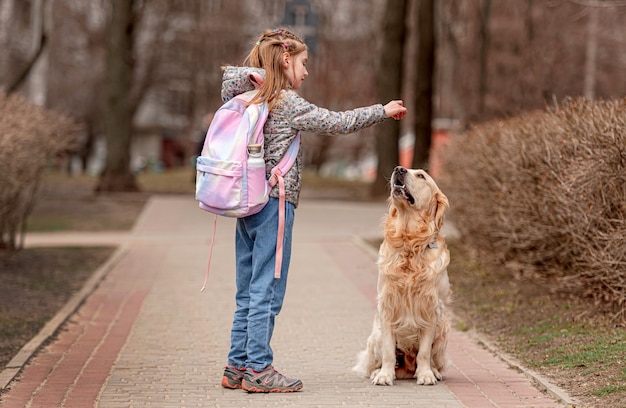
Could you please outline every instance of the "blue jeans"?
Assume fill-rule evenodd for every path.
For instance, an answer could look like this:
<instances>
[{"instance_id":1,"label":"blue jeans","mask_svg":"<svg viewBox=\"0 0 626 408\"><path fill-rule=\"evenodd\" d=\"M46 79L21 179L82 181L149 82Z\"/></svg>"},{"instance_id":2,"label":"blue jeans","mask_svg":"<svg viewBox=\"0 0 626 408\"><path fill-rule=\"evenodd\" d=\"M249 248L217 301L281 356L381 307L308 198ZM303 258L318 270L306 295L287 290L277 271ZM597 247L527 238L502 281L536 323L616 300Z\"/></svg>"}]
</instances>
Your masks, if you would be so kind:
<instances>
[{"instance_id":1,"label":"blue jeans","mask_svg":"<svg viewBox=\"0 0 626 408\"><path fill-rule=\"evenodd\" d=\"M250 368L259 372L273 363L273 352L270 346L275 318L281 310L285 294L291 251L292 233L294 218L294 205L287 202L285 214L285 229L283 245L283 257L280 280L274 278L276 243L278 228L278 216L279 200L271 197L269 202L259 213L237 220L236 231L236 307L231 333L231 346L228 356L228 364L239 369Z\"/></svg>"}]
</instances>

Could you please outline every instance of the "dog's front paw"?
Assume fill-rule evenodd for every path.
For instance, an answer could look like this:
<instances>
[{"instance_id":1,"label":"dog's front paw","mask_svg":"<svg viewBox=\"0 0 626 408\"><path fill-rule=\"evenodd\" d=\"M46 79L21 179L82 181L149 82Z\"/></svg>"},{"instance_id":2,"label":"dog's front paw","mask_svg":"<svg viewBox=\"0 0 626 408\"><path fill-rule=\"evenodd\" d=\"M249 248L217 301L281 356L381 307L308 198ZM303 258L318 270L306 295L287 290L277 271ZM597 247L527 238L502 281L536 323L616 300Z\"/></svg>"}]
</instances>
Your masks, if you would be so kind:
<instances>
[{"instance_id":1,"label":"dog's front paw","mask_svg":"<svg viewBox=\"0 0 626 408\"><path fill-rule=\"evenodd\" d=\"M437 372L437 376L430 370L424 370L424 372L419 372L417 376L417 384L420 385L435 385L437 382L437 380L442 378L440 374Z\"/></svg>"},{"instance_id":2,"label":"dog's front paw","mask_svg":"<svg viewBox=\"0 0 626 408\"><path fill-rule=\"evenodd\" d=\"M380 369L374 371L371 376L372 382L372 384L377 385L393 385L394 377L394 373L392 372L390 373L384 370Z\"/></svg>"}]
</instances>

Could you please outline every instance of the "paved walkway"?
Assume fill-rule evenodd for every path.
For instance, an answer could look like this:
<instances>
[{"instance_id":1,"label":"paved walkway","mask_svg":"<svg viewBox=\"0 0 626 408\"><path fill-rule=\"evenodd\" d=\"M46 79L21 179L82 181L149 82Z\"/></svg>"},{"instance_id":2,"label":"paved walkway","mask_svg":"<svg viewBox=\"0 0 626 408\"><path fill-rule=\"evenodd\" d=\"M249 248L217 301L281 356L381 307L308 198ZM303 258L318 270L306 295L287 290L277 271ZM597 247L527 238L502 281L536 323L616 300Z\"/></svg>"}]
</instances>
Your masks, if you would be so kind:
<instances>
[{"instance_id":1,"label":"paved walkway","mask_svg":"<svg viewBox=\"0 0 626 408\"><path fill-rule=\"evenodd\" d=\"M374 386L350 370L369 333L375 307L376 266L374 253L361 239L380 236L380 220L386 205L304 200L297 211L289 286L284 307L277 321L273 342L276 368L289 376L298 376L304 382L304 391L291 394L248 394L240 390L224 390L219 384L229 344L229 332L234 305L234 219L219 218L209 283L206 292L200 293L209 247L213 216L198 209L192 198L156 195L149 201L130 234L74 235L70 234L30 235L26 244L122 242L120 248L86 286L85 290L0 374L0 387L7 383L9 391L2 395L2 407L223 407L229 406L366 407L563 407L563 402L539 391L528 376L512 368L465 333L453 331L448 345L452 364L444 372L444 381L434 386L418 386L412 381L399 381L392 387ZM62 324L57 336L30 359L33 350ZM560 392L546 383L542 386Z\"/></svg>"}]
</instances>

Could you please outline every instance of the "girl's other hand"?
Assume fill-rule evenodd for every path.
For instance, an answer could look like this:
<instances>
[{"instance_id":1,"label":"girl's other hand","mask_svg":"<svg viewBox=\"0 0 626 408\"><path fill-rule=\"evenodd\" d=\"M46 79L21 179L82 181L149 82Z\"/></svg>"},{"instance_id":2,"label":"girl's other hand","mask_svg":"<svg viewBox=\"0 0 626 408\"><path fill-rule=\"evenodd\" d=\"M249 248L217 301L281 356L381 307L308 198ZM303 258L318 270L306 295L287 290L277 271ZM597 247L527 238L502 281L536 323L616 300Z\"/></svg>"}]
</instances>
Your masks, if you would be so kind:
<instances>
[{"instance_id":1,"label":"girl's other hand","mask_svg":"<svg viewBox=\"0 0 626 408\"><path fill-rule=\"evenodd\" d=\"M392 117L396 120L400 120L406 115L407 109L403 105L403 100L393 100L386 104L384 107L386 118Z\"/></svg>"}]
</instances>

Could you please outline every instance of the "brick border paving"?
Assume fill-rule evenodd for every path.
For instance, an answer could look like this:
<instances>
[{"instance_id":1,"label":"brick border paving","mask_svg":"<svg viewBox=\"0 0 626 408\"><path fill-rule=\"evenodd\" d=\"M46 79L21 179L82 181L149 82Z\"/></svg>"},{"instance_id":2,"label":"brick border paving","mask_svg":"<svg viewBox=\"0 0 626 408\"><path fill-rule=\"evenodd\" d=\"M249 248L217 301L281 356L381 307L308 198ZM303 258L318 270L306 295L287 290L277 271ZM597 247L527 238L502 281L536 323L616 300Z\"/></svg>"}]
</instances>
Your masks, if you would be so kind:
<instances>
[{"instance_id":1,"label":"brick border paving","mask_svg":"<svg viewBox=\"0 0 626 408\"><path fill-rule=\"evenodd\" d=\"M58 329L77 311L80 306L99 284L106 275L124 256L127 250L126 246L122 246L117 249L101 267L97 269L85 283L79 292L74 295L64 306L40 331L36 336L23 347L20 350L11 360L0 374L0 391L8 387L11 382L21 371L36 352L40 350L44 343L53 337Z\"/></svg>"},{"instance_id":2,"label":"brick border paving","mask_svg":"<svg viewBox=\"0 0 626 408\"><path fill-rule=\"evenodd\" d=\"M44 348L19 375L18 380L10 384L10 392L3 395L2 406L9 408L16 407L83 407L93 405L106 381L118 355L132 330L133 325L151 285L150 273L159 260L150 247L137 244L124 250L124 258L114 264L118 267L102 280L97 288L92 285L86 285L93 290L79 309L62 328L53 342ZM104 273L109 272L111 268L107 268Z\"/></svg>"}]
</instances>

